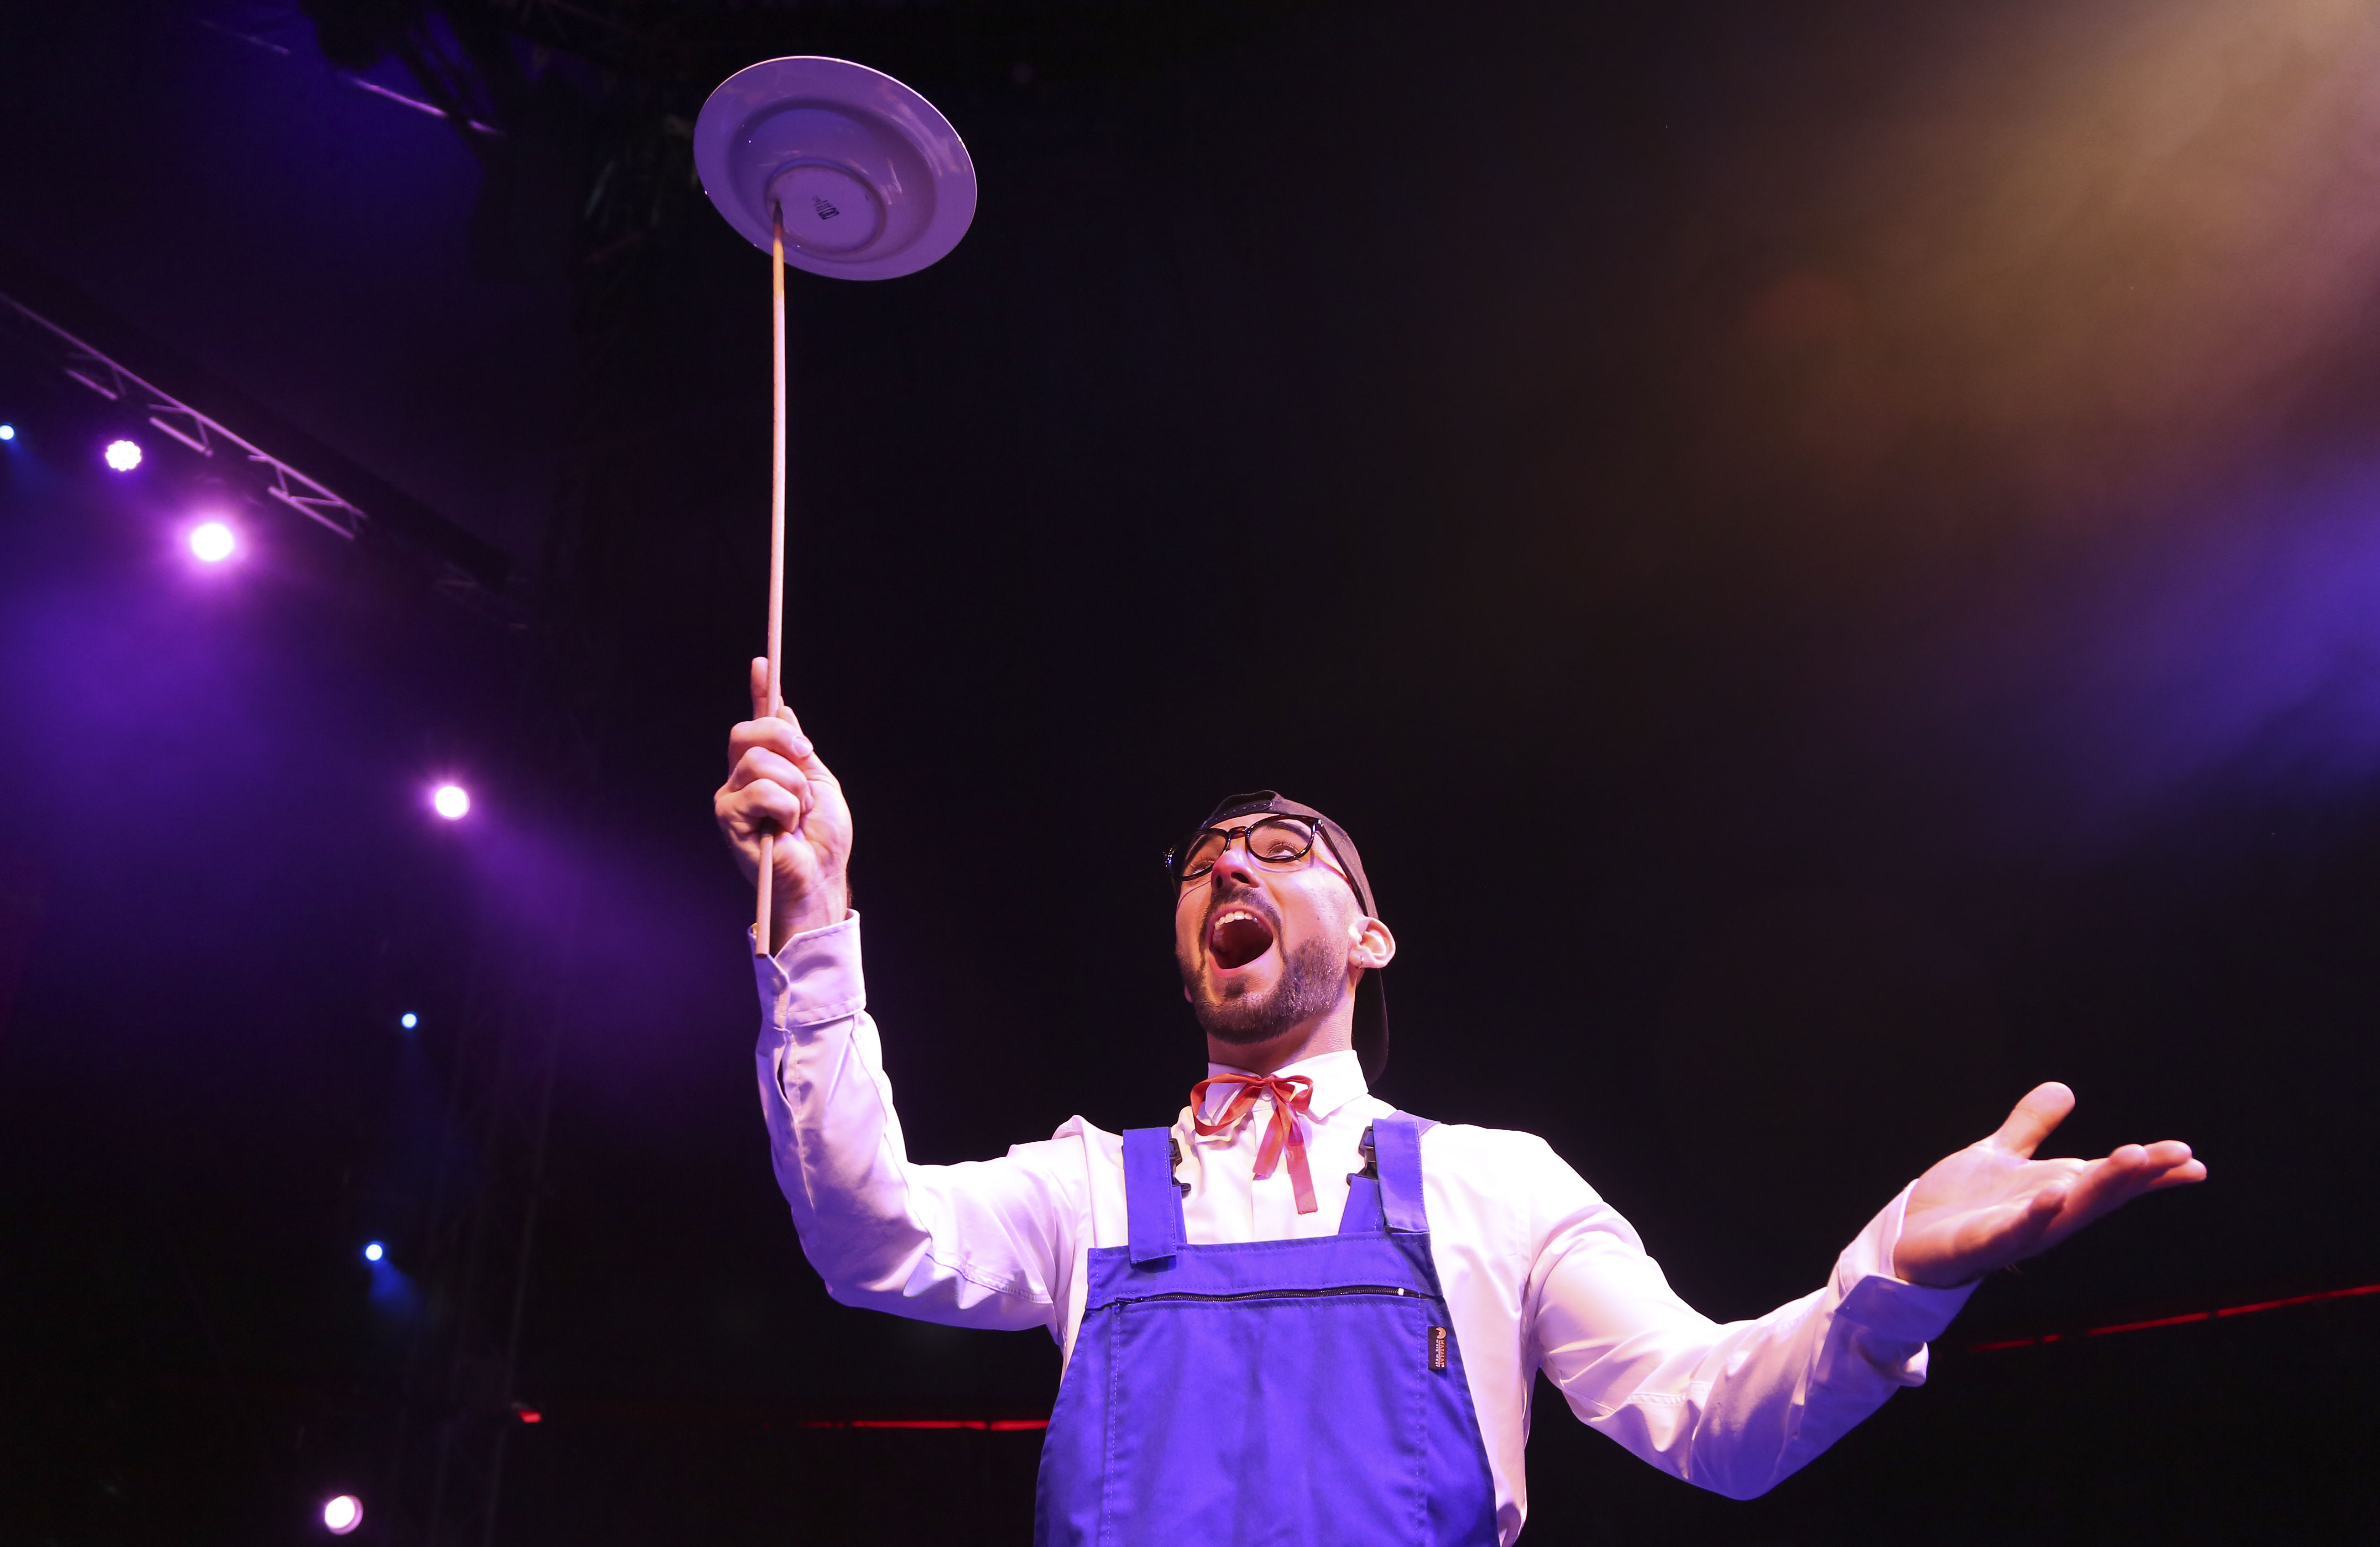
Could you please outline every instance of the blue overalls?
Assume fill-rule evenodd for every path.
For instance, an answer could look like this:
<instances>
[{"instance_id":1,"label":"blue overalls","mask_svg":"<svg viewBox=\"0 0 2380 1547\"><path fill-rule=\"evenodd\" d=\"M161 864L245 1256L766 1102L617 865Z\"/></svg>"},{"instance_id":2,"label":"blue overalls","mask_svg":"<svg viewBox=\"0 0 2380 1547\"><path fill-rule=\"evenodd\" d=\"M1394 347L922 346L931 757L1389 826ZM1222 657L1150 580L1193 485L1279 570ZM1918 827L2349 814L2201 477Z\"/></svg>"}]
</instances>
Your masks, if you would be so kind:
<instances>
[{"instance_id":1,"label":"blue overalls","mask_svg":"<svg viewBox=\"0 0 2380 1547\"><path fill-rule=\"evenodd\" d=\"M1130 1129L1123 1136L1129 1245L1091 1249L1087 1305L1043 1448L1037 1501L1036 1547L1493 1547L1495 1488L1429 1248L1418 1145L1427 1122L1399 1114L1373 1125L1374 1175L1354 1176L1337 1236L1232 1245L1188 1246L1167 1128Z\"/></svg>"}]
</instances>

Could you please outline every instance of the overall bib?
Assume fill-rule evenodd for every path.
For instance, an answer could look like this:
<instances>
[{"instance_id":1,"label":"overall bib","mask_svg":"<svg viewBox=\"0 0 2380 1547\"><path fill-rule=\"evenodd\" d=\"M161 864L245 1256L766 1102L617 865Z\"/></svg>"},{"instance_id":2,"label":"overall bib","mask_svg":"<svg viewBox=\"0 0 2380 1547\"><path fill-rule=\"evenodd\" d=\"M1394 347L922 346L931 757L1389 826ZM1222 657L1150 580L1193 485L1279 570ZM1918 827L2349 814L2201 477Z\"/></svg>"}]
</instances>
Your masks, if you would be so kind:
<instances>
[{"instance_id":1,"label":"overall bib","mask_svg":"<svg viewBox=\"0 0 2380 1547\"><path fill-rule=\"evenodd\" d=\"M1375 1166L1354 1178L1336 1236L1209 1246L1187 1245L1167 1128L1123 1133L1129 1245L1089 1250L1087 1302L1043 1447L1036 1507L1036 1547L1494 1547L1495 1494L1483 1441L1430 1253L1418 1149L1426 1122L1399 1113L1373 1126Z\"/></svg>"}]
</instances>

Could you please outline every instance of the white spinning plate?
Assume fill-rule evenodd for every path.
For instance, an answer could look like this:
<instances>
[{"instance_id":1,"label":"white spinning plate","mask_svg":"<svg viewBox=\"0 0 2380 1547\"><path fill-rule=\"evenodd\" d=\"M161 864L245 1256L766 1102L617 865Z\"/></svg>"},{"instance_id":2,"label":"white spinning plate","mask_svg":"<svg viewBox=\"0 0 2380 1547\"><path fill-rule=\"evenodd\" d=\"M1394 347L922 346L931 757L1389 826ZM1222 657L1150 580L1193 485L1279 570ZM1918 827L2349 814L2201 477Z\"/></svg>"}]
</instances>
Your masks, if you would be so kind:
<instances>
[{"instance_id":1,"label":"white spinning plate","mask_svg":"<svg viewBox=\"0 0 2380 1547\"><path fill-rule=\"evenodd\" d=\"M694 136L695 164L706 192L730 223L765 251L771 250L771 204L783 206L786 262L808 272L848 279L881 279L910 274L932 264L953 249L972 223L978 190L971 161L956 130L924 97L888 75L852 62L822 56L788 56L751 65L717 86L700 111Z\"/></svg>"}]
</instances>

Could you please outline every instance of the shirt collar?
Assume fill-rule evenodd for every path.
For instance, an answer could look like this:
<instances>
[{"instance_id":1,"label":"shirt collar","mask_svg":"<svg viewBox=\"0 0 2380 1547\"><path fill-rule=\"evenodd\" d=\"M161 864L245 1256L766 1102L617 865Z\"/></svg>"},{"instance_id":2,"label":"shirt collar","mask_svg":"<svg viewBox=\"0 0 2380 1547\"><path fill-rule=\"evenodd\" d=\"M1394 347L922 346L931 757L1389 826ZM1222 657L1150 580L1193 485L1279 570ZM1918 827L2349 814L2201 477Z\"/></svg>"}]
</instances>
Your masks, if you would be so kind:
<instances>
[{"instance_id":1,"label":"shirt collar","mask_svg":"<svg viewBox=\"0 0 2380 1547\"><path fill-rule=\"evenodd\" d=\"M1350 1049L1322 1054L1287 1065L1274 1072L1281 1077L1302 1075L1314 1081L1307 1115L1315 1120L1324 1119L1350 1102L1369 1092L1358 1054ZM1236 1093L1236 1087L1215 1087L1208 1090L1204 1109L1198 1115L1210 1118ZM1208 1076L1254 1073L1232 1066L1209 1062Z\"/></svg>"}]
</instances>

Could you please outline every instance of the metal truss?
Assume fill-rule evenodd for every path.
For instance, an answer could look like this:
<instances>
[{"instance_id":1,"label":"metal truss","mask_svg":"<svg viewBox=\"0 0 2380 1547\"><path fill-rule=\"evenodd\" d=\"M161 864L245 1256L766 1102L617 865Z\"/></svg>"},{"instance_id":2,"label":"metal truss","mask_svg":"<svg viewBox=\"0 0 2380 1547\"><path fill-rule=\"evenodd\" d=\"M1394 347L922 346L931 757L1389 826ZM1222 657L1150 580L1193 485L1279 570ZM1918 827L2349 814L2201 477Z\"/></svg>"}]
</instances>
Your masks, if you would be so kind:
<instances>
[{"instance_id":1,"label":"metal truss","mask_svg":"<svg viewBox=\"0 0 2380 1547\"><path fill-rule=\"evenodd\" d=\"M264 494L346 541L358 542L381 533L365 509L317 479L151 383L117 360L12 296L0 291L0 322L16 322L18 330L55 355L66 375L103 397L142 414L152 426L203 457L242 457ZM461 566L442 557L432 582L437 592L485 616L509 622L516 608Z\"/></svg>"},{"instance_id":2,"label":"metal truss","mask_svg":"<svg viewBox=\"0 0 2380 1547\"><path fill-rule=\"evenodd\" d=\"M266 493L341 537L352 542L362 536L370 519L364 510L332 489L150 383L92 346L3 292L0 300L63 353L65 374L103 397L145 413L148 423L202 456L213 457L219 446L244 457L264 471Z\"/></svg>"}]
</instances>

